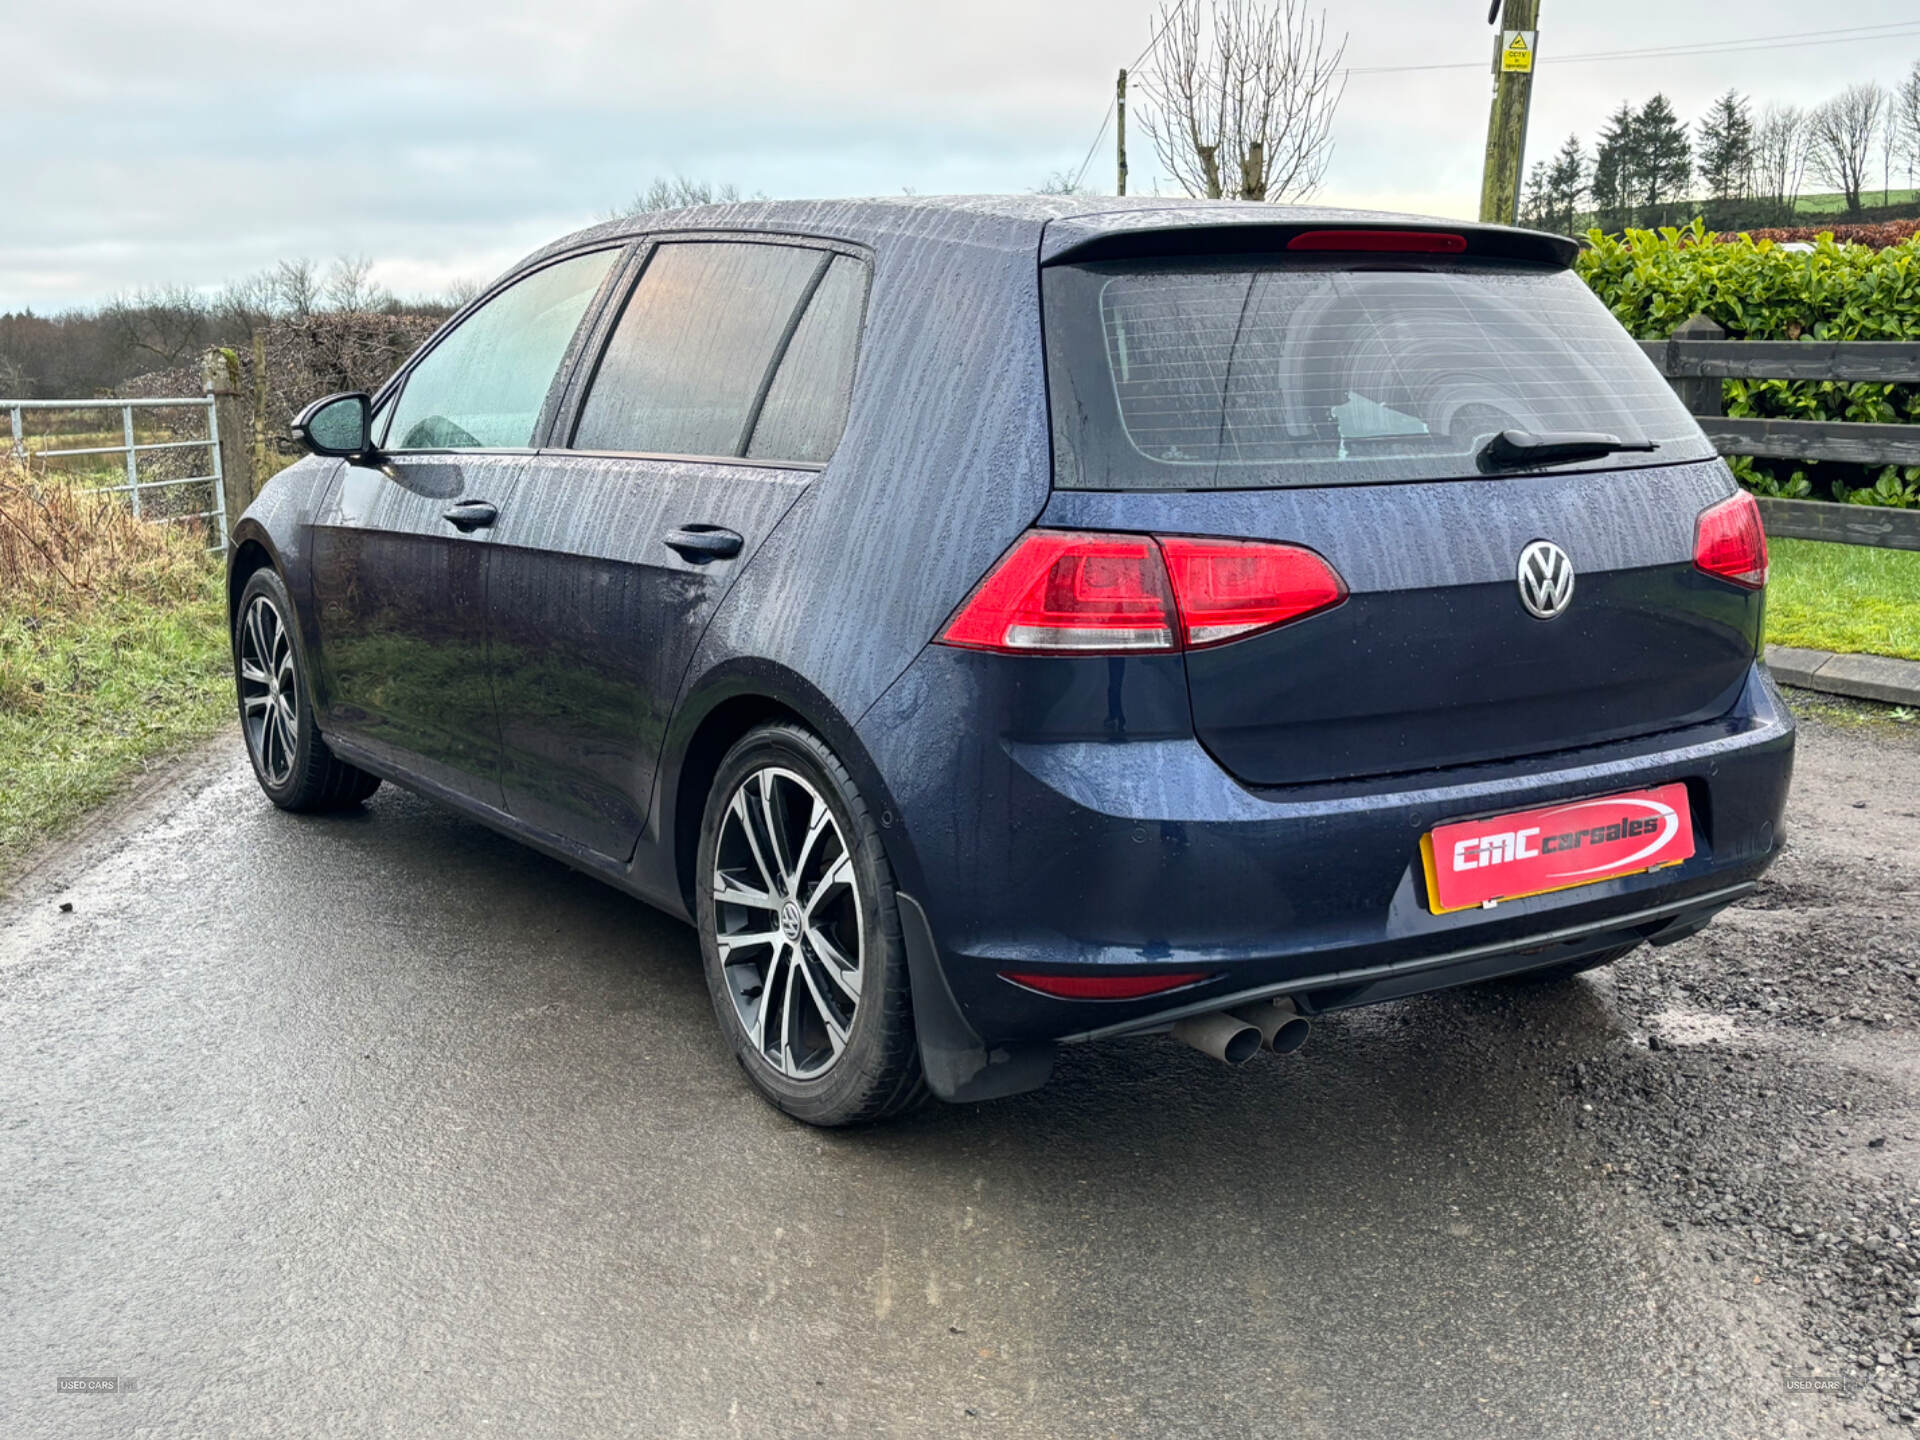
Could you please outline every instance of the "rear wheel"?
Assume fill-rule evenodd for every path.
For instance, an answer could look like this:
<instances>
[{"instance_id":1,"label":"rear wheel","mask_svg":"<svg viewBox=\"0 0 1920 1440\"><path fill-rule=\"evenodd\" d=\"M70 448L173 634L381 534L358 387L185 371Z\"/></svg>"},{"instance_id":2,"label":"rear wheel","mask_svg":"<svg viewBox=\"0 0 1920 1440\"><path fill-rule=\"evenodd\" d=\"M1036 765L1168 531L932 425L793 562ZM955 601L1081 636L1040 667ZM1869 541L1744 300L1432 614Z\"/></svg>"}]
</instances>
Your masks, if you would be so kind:
<instances>
[{"instance_id":1,"label":"rear wheel","mask_svg":"<svg viewBox=\"0 0 1920 1440\"><path fill-rule=\"evenodd\" d=\"M774 1105L809 1124L838 1126L878 1120L911 1108L926 1096L913 1024L906 964L891 871L866 804L842 763L818 737L795 725L760 726L737 743L723 761L709 795L698 848L697 916L709 989L718 1022L748 1078Z\"/></svg>"},{"instance_id":2,"label":"rear wheel","mask_svg":"<svg viewBox=\"0 0 1920 1440\"><path fill-rule=\"evenodd\" d=\"M346 809L364 801L380 784L379 778L339 760L326 745L314 721L299 642L292 624L293 607L281 578L269 566L253 573L244 589L237 609L233 636L237 691L242 729L258 784L275 805L294 812Z\"/></svg>"}]
</instances>

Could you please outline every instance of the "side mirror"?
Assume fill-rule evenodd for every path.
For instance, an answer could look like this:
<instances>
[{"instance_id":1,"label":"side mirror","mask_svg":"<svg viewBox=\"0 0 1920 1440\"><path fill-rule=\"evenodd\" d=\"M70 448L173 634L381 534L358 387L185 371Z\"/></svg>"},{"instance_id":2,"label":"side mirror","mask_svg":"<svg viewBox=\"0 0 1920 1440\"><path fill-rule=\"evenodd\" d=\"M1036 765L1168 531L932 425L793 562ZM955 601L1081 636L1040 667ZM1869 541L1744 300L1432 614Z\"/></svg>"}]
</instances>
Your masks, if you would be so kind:
<instances>
[{"instance_id":1,"label":"side mirror","mask_svg":"<svg viewBox=\"0 0 1920 1440\"><path fill-rule=\"evenodd\" d=\"M297 439L315 455L368 459L373 453L370 433L371 403L369 395L363 392L349 392L326 397L309 404L293 421L292 430Z\"/></svg>"}]
</instances>

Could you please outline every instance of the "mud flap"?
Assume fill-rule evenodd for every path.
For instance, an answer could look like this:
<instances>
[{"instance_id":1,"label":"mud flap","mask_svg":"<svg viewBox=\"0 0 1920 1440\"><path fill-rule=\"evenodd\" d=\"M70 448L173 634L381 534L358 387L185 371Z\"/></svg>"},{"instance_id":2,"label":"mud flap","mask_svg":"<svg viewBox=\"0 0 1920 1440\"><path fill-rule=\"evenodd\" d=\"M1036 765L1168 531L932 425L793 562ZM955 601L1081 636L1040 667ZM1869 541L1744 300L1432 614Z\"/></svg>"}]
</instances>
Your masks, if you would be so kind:
<instances>
[{"instance_id":1,"label":"mud flap","mask_svg":"<svg viewBox=\"0 0 1920 1440\"><path fill-rule=\"evenodd\" d=\"M929 1087L940 1099L953 1103L972 1103L1016 1095L1040 1088L1050 1077L1056 1046L1047 1042L990 1049L963 1016L948 984L923 908L910 895L896 894L912 987L912 1004L923 1069Z\"/></svg>"}]
</instances>

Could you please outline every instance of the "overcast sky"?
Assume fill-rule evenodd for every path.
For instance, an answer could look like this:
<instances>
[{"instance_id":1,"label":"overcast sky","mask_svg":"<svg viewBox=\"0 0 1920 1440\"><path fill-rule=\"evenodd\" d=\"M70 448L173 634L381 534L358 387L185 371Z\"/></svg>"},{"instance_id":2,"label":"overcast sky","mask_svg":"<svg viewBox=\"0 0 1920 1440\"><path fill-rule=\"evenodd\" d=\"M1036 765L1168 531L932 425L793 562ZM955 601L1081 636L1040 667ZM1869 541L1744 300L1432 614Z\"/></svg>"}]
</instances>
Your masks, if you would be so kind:
<instances>
[{"instance_id":1,"label":"overcast sky","mask_svg":"<svg viewBox=\"0 0 1920 1440\"><path fill-rule=\"evenodd\" d=\"M402 293L432 293L459 279L488 277L537 244L603 216L656 176L679 173L777 197L1033 190L1053 171L1079 169L1111 95L1115 73L1153 34L1154 0L808 0L713 0L706 4L573 0L547 8L482 0L341 0L324 7L244 0L158 5L149 0L5 0L0 121L7 173L0 209L0 311L95 303L121 291L177 284L211 287L289 256L366 255L377 280ZM1735 53L1554 63L1554 56L1753 39L1814 31L1826 7L1784 0L1545 2L1529 156L1546 154L1574 129L1588 139L1618 102L1665 90L1688 121L1730 84L1760 99L1813 103L1857 79L1894 83L1920 56L1920 11L1911 0L1858 0L1833 12L1836 26L1884 29L1826 45L1798 41ZM1332 7L1354 70L1336 126L1337 148L1322 200L1459 216L1474 212L1490 85L1487 0L1358 0ZM1136 131L1132 188L1149 191L1160 168ZM1113 187L1111 136L1096 153L1087 182ZM1363 67L1448 65L1460 67L1364 74Z\"/></svg>"}]
</instances>

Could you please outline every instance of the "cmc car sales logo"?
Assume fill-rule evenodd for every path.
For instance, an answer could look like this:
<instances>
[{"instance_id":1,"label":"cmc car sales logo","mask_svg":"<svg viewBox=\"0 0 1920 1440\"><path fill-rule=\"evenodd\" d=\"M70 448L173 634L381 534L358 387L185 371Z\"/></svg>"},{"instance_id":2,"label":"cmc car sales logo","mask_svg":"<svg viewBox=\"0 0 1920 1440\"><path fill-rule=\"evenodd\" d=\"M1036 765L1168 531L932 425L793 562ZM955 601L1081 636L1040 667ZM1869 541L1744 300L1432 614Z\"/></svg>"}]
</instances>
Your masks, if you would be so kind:
<instances>
[{"instance_id":1,"label":"cmc car sales logo","mask_svg":"<svg viewBox=\"0 0 1920 1440\"><path fill-rule=\"evenodd\" d=\"M1684 784L1673 784L1651 791L1595 799L1437 828L1426 846L1432 909L1448 911L1551 891L1677 863L1693 855L1694 843Z\"/></svg>"}]
</instances>

